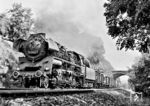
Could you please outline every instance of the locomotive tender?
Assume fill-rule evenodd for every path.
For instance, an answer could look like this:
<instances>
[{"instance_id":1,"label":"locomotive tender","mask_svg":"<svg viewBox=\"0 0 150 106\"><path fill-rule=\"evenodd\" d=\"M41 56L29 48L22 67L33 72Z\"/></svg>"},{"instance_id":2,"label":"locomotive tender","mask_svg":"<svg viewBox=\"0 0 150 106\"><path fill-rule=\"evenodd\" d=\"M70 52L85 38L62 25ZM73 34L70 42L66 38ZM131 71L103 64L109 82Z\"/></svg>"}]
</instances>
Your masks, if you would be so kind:
<instances>
[{"instance_id":1,"label":"locomotive tender","mask_svg":"<svg viewBox=\"0 0 150 106\"><path fill-rule=\"evenodd\" d=\"M20 86L23 87L28 88L32 87L45 88L91 88L108 87L112 87L114 85L114 81L110 77L106 76L98 70L93 70L95 69L90 68L90 64L88 60L82 55L74 51L69 50L60 44L56 42L51 39L47 39L45 38L46 34L44 33L38 33L36 34L31 34L27 40L19 39L18 40L14 42L13 46L17 51L21 52L26 56L24 57L19 57L19 66L14 72L13 70L12 77L14 81L16 81L20 82Z\"/></svg>"}]
</instances>

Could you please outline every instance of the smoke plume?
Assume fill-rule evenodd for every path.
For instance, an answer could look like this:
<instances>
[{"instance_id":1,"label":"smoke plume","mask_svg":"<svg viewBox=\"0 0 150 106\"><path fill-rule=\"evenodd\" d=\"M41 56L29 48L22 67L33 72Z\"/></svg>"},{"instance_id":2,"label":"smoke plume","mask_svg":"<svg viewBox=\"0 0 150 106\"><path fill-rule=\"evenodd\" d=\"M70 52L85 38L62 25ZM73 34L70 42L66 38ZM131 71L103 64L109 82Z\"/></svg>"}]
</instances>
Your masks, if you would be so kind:
<instances>
[{"instance_id":1,"label":"smoke plume","mask_svg":"<svg viewBox=\"0 0 150 106\"><path fill-rule=\"evenodd\" d=\"M53 1L46 3L50 5L46 5L45 3L42 9L38 11L37 17L35 21L35 32L44 32L48 35L47 36L58 42L66 47L71 50L73 50L85 56L90 58L91 62L94 64L100 65L101 62L102 67L108 68L105 70L111 70L113 69L111 65L103 56L105 52L103 44L103 42L100 37L97 37L95 33L91 33L85 22L85 26L83 23L83 19L78 17L77 16L79 11L80 16L83 13L76 9L76 4L74 7L70 1L68 0L68 4L64 4L62 3L58 4ZM74 1L76 0L72 0Z\"/></svg>"}]
</instances>

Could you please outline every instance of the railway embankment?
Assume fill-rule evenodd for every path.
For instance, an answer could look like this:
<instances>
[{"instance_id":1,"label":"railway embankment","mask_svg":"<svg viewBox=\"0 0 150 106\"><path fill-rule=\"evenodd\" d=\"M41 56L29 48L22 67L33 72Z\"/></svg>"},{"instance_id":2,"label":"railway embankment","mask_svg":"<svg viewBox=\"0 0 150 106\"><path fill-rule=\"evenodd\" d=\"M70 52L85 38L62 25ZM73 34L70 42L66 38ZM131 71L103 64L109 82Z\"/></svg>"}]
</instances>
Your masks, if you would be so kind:
<instances>
[{"instance_id":1,"label":"railway embankment","mask_svg":"<svg viewBox=\"0 0 150 106\"><path fill-rule=\"evenodd\" d=\"M117 91L109 90L105 89L103 90L97 90L94 92L90 93L74 94L61 95L55 96L57 95L46 96L30 97L14 98L1 98L1 100L0 102L2 106L131 106L130 100L125 96L121 93ZM135 104L134 106L139 106Z\"/></svg>"}]
</instances>

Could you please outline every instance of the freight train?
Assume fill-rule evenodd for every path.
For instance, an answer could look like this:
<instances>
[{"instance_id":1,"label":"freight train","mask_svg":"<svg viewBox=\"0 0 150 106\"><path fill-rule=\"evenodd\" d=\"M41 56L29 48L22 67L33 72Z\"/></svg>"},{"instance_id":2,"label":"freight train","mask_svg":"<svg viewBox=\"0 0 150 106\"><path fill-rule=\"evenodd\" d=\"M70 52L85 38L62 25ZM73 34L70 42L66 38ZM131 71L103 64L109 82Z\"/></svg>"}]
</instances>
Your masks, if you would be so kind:
<instances>
[{"instance_id":1,"label":"freight train","mask_svg":"<svg viewBox=\"0 0 150 106\"><path fill-rule=\"evenodd\" d=\"M56 42L51 39L46 39L46 34L44 33L37 33L35 34L31 34L27 40L19 39L14 42L13 47L15 49L19 52L22 52L24 55L24 57L19 57L19 64L17 68L13 71L11 75L12 79L16 82L19 82L21 87L29 88L33 87L44 88L93 88L112 87L114 86L114 82L112 78L103 74L100 70L96 70L92 69L90 63L87 58L86 58L82 55L74 51L69 50L62 45L57 42Z\"/></svg>"}]
</instances>

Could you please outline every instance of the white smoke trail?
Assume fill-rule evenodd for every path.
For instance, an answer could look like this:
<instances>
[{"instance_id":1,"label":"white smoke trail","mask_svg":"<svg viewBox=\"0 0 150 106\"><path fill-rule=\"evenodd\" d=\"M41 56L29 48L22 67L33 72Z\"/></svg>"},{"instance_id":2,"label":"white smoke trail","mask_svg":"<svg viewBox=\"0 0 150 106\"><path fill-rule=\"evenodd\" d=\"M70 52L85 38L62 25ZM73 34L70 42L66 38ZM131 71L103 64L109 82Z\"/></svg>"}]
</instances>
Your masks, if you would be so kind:
<instances>
[{"instance_id":1,"label":"white smoke trail","mask_svg":"<svg viewBox=\"0 0 150 106\"><path fill-rule=\"evenodd\" d=\"M44 32L50 37L56 41L60 43L70 49L82 54L87 57L88 57L90 56L94 58L95 56L94 52L97 52L97 54L96 58L102 62L106 69L107 67L109 71L112 67L110 63L105 59L103 55L104 55L105 51L104 49L103 42L100 37L96 37L96 34L93 30L93 34L92 31L94 28L91 23L90 21L92 17L93 16L87 17L90 15L86 15L89 11L90 13L90 9L84 8L83 3L87 0L82 0L81 5L79 2L78 4L76 0L65 0L65 2L62 2L62 0L58 1L59 0L53 1L55 0L52 0L45 2L42 4L41 8L36 16L37 17L35 21L35 31L38 32ZM93 5L91 1L91 9Z\"/></svg>"}]
</instances>

